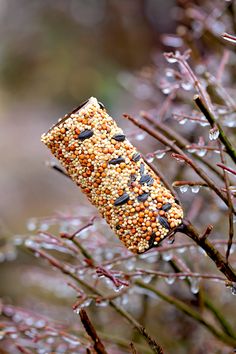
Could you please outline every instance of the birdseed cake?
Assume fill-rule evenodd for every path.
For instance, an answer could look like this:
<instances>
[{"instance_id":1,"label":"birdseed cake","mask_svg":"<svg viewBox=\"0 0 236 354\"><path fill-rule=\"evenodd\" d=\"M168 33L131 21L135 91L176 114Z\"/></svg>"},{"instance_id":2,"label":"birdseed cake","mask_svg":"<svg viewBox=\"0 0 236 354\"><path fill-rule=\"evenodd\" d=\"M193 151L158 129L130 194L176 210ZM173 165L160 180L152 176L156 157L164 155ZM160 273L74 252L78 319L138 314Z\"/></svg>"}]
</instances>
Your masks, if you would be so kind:
<instances>
[{"instance_id":1,"label":"birdseed cake","mask_svg":"<svg viewBox=\"0 0 236 354\"><path fill-rule=\"evenodd\" d=\"M87 196L91 203L96 206L100 213L127 248L134 253L142 253L156 246L176 228L182 223L183 213L182 209L178 202L168 189L163 184L160 179L145 162L141 155L126 137L124 133L117 125L113 118L108 115L104 106L92 97L72 112L63 118L46 133L42 135L41 141L50 149L52 153L61 163L71 178L82 190Z\"/></svg>"}]
</instances>

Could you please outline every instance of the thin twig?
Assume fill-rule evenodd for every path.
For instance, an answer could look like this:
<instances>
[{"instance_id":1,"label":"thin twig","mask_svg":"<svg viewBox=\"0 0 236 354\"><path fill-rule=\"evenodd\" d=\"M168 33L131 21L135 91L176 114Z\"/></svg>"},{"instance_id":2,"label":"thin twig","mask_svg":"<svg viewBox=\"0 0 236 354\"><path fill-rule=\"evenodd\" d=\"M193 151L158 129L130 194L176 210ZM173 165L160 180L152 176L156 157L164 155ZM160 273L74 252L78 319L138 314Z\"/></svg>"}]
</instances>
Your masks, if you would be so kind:
<instances>
[{"instance_id":1,"label":"thin twig","mask_svg":"<svg viewBox=\"0 0 236 354\"><path fill-rule=\"evenodd\" d=\"M235 164L236 162L236 151L231 143L228 138L226 134L219 123L215 118L211 112L210 112L205 104L201 98L202 97L196 96L194 99L195 102L198 107L202 113L203 113L210 124L212 128L216 126L219 132L219 138L222 143L225 147L227 152L234 162Z\"/></svg>"},{"instance_id":2,"label":"thin twig","mask_svg":"<svg viewBox=\"0 0 236 354\"><path fill-rule=\"evenodd\" d=\"M206 240L208 236L209 236L213 229L213 225L208 225L206 229L202 235L200 237L201 240Z\"/></svg>"},{"instance_id":3,"label":"thin twig","mask_svg":"<svg viewBox=\"0 0 236 354\"><path fill-rule=\"evenodd\" d=\"M103 298L106 296L97 289L83 280L78 276L68 267L62 263L54 257L46 252L40 249L35 249L32 247L28 247L31 251L35 252L40 256L45 259L51 264L58 269L63 273L69 276L82 286L91 292ZM113 308L132 325L136 328L146 341L155 354L162 354L164 353L162 348L148 333L146 329L123 308L119 306L113 301L109 299L109 303L111 306Z\"/></svg>"},{"instance_id":4,"label":"thin twig","mask_svg":"<svg viewBox=\"0 0 236 354\"><path fill-rule=\"evenodd\" d=\"M225 186L228 199L229 203L228 213L229 221L229 233L228 244L226 254L226 260L228 263L228 259L230 254L230 250L231 248L234 235L234 231L233 212L233 205L231 197L231 195L229 187L230 187L228 175L226 171L224 169L224 174ZM221 160L222 163L225 164L225 159L221 144L219 141L219 144Z\"/></svg>"},{"instance_id":5,"label":"thin twig","mask_svg":"<svg viewBox=\"0 0 236 354\"><path fill-rule=\"evenodd\" d=\"M232 169L221 163L217 163L217 166L221 167L224 171L225 170L234 175L236 175L236 171Z\"/></svg>"},{"instance_id":6,"label":"thin twig","mask_svg":"<svg viewBox=\"0 0 236 354\"><path fill-rule=\"evenodd\" d=\"M139 115L143 118L149 123L153 125L155 129L160 132L164 135L169 139L173 141L175 141L176 145L181 149L185 149L188 144L189 146L189 142L183 137L175 131L165 124L161 123L155 119L155 122L147 112L143 112ZM211 164L196 153L192 153L193 156L199 161L207 167L213 172L220 178L223 180L223 176L215 166Z\"/></svg>"},{"instance_id":7,"label":"thin twig","mask_svg":"<svg viewBox=\"0 0 236 354\"><path fill-rule=\"evenodd\" d=\"M213 244L209 242L206 238L202 238L200 237L198 232L194 227L188 220L184 219L183 222L182 229L178 230L188 236L202 248L212 260L216 265L220 272L221 271L226 277L226 278L232 282L236 282L236 274L232 267L230 266L226 260L221 254L219 251L214 248Z\"/></svg>"},{"instance_id":8,"label":"thin twig","mask_svg":"<svg viewBox=\"0 0 236 354\"><path fill-rule=\"evenodd\" d=\"M202 170L197 166L195 164L188 156L184 154L180 155L180 154L173 153L172 156L177 159L185 161L188 165L189 165L197 172L199 176L203 178L211 189L213 189L218 196L223 200L225 204L229 207L229 202L227 197L225 197L221 191L221 189L217 187L214 181L206 175L204 171ZM235 210L234 209L234 214L236 214Z\"/></svg>"},{"instance_id":9,"label":"thin twig","mask_svg":"<svg viewBox=\"0 0 236 354\"><path fill-rule=\"evenodd\" d=\"M153 137L165 145L170 147L172 151L173 151L177 154L182 155L183 158L194 170L209 186L224 202L228 207L228 200L221 191L216 185L214 181L201 169L198 165L183 152L175 143L171 141L159 132L153 130L139 121L133 117L127 114L124 114L124 117L128 119L137 126L141 129L145 131Z\"/></svg>"},{"instance_id":10,"label":"thin twig","mask_svg":"<svg viewBox=\"0 0 236 354\"><path fill-rule=\"evenodd\" d=\"M213 335L223 342L231 346L235 347L236 345L236 339L233 338L221 332L213 326L213 325L203 318L201 314L194 310L184 302L171 296L165 294L148 284L146 284L139 280L136 280L135 284L142 288L152 292L153 293L167 302L173 305L178 309L197 321L207 328Z\"/></svg>"},{"instance_id":11,"label":"thin twig","mask_svg":"<svg viewBox=\"0 0 236 354\"><path fill-rule=\"evenodd\" d=\"M94 350L95 350L97 354L108 354L96 331L89 318L85 310L83 309L81 309L79 313L81 321L88 335L90 336L94 343Z\"/></svg>"}]
</instances>

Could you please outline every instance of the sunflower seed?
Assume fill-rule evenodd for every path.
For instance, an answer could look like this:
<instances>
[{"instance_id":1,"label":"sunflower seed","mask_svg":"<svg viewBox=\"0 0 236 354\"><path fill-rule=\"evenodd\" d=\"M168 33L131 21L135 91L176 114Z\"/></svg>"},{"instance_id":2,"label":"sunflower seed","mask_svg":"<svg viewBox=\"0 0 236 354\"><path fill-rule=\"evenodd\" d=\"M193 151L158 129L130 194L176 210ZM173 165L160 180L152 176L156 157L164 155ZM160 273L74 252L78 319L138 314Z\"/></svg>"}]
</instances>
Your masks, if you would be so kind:
<instances>
[{"instance_id":1,"label":"sunflower seed","mask_svg":"<svg viewBox=\"0 0 236 354\"><path fill-rule=\"evenodd\" d=\"M149 193L145 193L147 192L143 193L143 194L138 196L137 199L139 202L143 202L146 201L149 196Z\"/></svg>"},{"instance_id":2,"label":"sunflower seed","mask_svg":"<svg viewBox=\"0 0 236 354\"><path fill-rule=\"evenodd\" d=\"M99 102L98 103L101 109L105 109L105 105L104 107L103 103Z\"/></svg>"},{"instance_id":3,"label":"sunflower seed","mask_svg":"<svg viewBox=\"0 0 236 354\"><path fill-rule=\"evenodd\" d=\"M132 160L135 162L139 161L141 157L140 153L134 153L132 156Z\"/></svg>"},{"instance_id":4,"label":"sunflower seed","mask_svg":"<svg viewBox=\"0 0 236 354\"><path fill-rule=\"evenodd\" d=\"M180 204L179 200L175 198L175 203L179 205L180 205Z\"/></svg>"},{"instance_id":5,"label":"sunflower seed","mask_svg":"<svg viewBox=\"0 0 236 354\"><path fill-rule=\"evenodd\" d=\"M148 183L151 179L151 176L146 174L147 175L142 175L142 176L139 181L140 184Z\"/></svg>"},{"instance_id":6,"label":"sunflower seed","mask_svg":"<svg viewBox=\"0 0 236 354\"><path fill-rule=\"evenodd\" d=\"M158 218L158 220L161 225L162 226L169 230L170 228L169 224L166 218L159 215Z\"/></svg>"},{"instance_id":7,"label":"sunflower seed","mask_svg":"<svg viewBox=\"0 0 236 354\"><path fill-rule=\"evenodd\" d=\"M116 230L120 230L121 226L120 225L116 225Z\"/></svg>"},{"instance_id":8,"label":"sunflower seed","mask_svg":"<svg viewBox=\"0 0 236 354\"><path fill-rule=\"evenodd\" d=\"M84 140L92 137L94 133L93 132L92 130L86 130L82 131L78 136L78 139L83 141Z\"/></svg>"},{"instance_id":9,"label":"sunflower seed","mask_svg":"<svg viewBox=\"0 0 236 354\"><path fill-rule=\"evenodd\" d=\"M120 142L124 141L126 137L125 136L124 134L116 134L118 135L114 135L112 138L117 141Z\"/></svg>"},{"instance_id":10,"label":"sunflower seed","mask_svg":"<svg viewBox=\"0 0 236 354\"><path fill-rule=\"evenodd\" d=\"M119 206L125 204L129 199L129 195L126 193L124 193L124 194L117 198L114 203L114 206Z\"/></svg>"},{"instance_id":11,"label":"sunflower seed","mask_svg":"<svg viewBox=\"0 0 236 354\"><path fill-rule=\"evenodd\" d=\"M147 183L148 186L152 186L154 182L154 179L151 177L149 181Z\"/></svg>"},{"instance_id":12,"label":"sunflower seed","mask_svg":"<svg viewBox=\"0 0 236 354\"><path fill-rule=\"evenodd\" d=\"M135 183L136 179L136 175L135 174L131 174L130 177L129 181L128 182L128 186L131 186L134 181Z\"/></svg>"},{"instance_id":13,"label":"sunflower seed","mask_svg":"<svg viewBox=\"0 0 236 354\"><path fill-rule=\"evenodd\" d=\"M140 166L140 174L143 175L145 170L145 167L144 163L141 163Z\"/></svg>"},{"instance_id":14,"label":"sunflower seed","mask_svg":"<svg viewBox=\"0 0 236 354\"><path fill-rule=\"evenodd\" d=\"M155 233L152 233L151 237L149 241L149 248L152 248L154 246L155 238L156 237Z\"/></svg>"},{"instance_id":15,"label":"sunflower seed","mask_svg":"<svg viewBox=\"0 0 236 354\"><path fill-rule=\"evenodd\" d=\"M162 206L162 210L164 210L166 212L170 210L172 206L172 204L171 203L167 203Z\"/></svg>"},{"instance_id":16,"label":"sunflower seed","mask_svg":"<svg viewBox=\"0 0 236 354\"><path fill-rule=\"evenodd\" d=\"M121 157L117 157L119 158L114 158L109 161L109 165L110 164L114 165L119 164L126 161L125 160L125 159Z\"/></svg>"}]
</instances>

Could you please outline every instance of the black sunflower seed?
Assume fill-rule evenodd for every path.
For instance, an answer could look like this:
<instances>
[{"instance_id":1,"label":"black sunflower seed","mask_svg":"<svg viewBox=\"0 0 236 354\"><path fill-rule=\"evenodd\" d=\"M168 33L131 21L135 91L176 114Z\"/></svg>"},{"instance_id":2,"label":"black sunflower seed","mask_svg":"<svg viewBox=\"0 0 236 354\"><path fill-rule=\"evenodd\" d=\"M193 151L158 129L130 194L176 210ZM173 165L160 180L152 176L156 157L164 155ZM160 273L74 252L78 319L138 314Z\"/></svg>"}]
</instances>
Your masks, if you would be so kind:
<instances>
[{"instance_id":1,"label":"black sunflower seed","mask_svg":"<svg viewBox=\"0 0 236 354\"><path fill-rule=\"evenodd\" d=\"M152 186L154 182L154 179L151 177L149 181L147 183L148 186Z\"/></svg>"},{"instance_id":2,"label":"black sunflower seed","mask_svg":"<svg viewBox=\"0 0 236 354\"><path fill-rule=\"evenodd\" d=\"M116 225L116 230L120 230L121 226L120 225Z\"/></svg>"},{"instance_id":3,"label":"black sunflower seed","mask_svg":"<svg viewBox=\"0 0 236 354\"><path fill-rule=\"evenodd\" d=\"M117 198L114 203L114 206L119 206L125 204L129 199L129 195L126 193L124 193L124 194Z\"/></svg>"},{"instance_id":4,"label":"black sunflower seed","mask_svg":"<svg viewBox=\"0 0 236 354\"><path fill-rule=\"evenodd\" d=\"M101 109L105 109L105 106L102 104L104 103L98 102Z\"/></svg>"},{"instance_id":5,"label":"black sunflower seed","mask_svg":"<svg viewBox=\"0 0 236 354\"><path fill-rule=\"evenodd\" d=\"M125 136L124 134L117 134L112 137L112 138L117 141L120 142L124 141L126 137Z\"/></svg>"},{"instance_id":6,"label":"black sunflower seed","mask_svg":"<svg viewBox=\"0 0 236 354\"><path fill-rule=\"evenodd\" d=\"M146 201L149 196L149 193L146 193L146 192L142 194L137 197L137 198L139 202L143 202Z\"/></svg>"},{"instance_id":7,"label":"black sunflower seed","mask_svg":"<svg viewBox=\"0 0 236 354\"><path fill-rule=\"evenodd\" d=\"M139 161L141 157L140 153L134 153L132 156L132 160L135 162Z\"/></svg>"},{"instance_id":8,"label":"black sunflower seed","mask_svg":"<svg viewBox=\"0 0 236 354\"><path fill-rule=\"evenodd\" d=\"M109 161L109 165L110 164L114 165L119 164L126 161L125 160L125 159L121 157L117 157L119 158L114 158Z\"/></svg>"},{"instance_id":9,"label":"black sunflower seed","mask_svg":"<svg viewBox=\"0 0 236 354\"><path fill-rule=\"evenodd\" d=\"M136 175L135 174L131 174L130 177L131 182L135 182L136 180Z\"/></svg>"},{"instance_id":10,"label":"black sunflower seed","mask_svg":"<svg viewBox=\"0 0 236 354\"><path fill-rule=\"evenodd\" d=\"M82 131L78 136L78 139L83 141L84 140L92 137L94 133L93 132L92 130L86 130Z\"/></svg>"},{"instance_id":11,"label":"black sunflower seed","mask_svg":"<svg viewBox=\"0 0 236 354\"><path fill-rule=\"evenodd\" d=\"M180 204L179 200L175 198L175 203L179 205Z\"/></svg>"},{"instance_id":12,"label":"black sunflower seed","mask_svg":"<svg viewBox=\"0 0 236 354\"><path fill-rule=\"evenodd\" d=\"M140 166L140 174L143 175L145 170L145 167L144 163L141 163Z\"/></svg>"},{"instance_id":13,"label":"black sunflower seed","mask_svg":"<svg viewBox=\"0 0 236 354\"><path fill-rule=\"evenodd\" d=\"M152 233L149 241L149 249L153 247L154 246L155 238L156 237L155 233Z\"/></svg>"},{"instance_id":14,"label":"black sunflower seed","mask_svg":"<svg viewBox=\"0 0 236 354\"><path fill-rule=\"evenodd\" d=\"M139 183L141 184L148 183L151 179L152 177L151 176L146 174L147 175L142 175L142 177L140 179Z\"/></svg>"},{"instance_id":15,"label":"black sunflower seed","mask_svg":"<svg viewBox=\"0 0 236 354\"><path fill-rule=\"evenodd\" d=\"M162 210L164 210L166 212L170 210L172 206L172 204L171 203L167 203L162 206Z\"/></svg>"},{"instance_id":16,"label":"black sunflower seed","mask_svg":"<svg viewBox=\"0 0 236 354\"><path fill-rule=\"evenodd\" d=\"M169 224L166 218L159 215L158 218L159 223L164 227L169 230L170 228Z\"/></svg>"}]
</instances>

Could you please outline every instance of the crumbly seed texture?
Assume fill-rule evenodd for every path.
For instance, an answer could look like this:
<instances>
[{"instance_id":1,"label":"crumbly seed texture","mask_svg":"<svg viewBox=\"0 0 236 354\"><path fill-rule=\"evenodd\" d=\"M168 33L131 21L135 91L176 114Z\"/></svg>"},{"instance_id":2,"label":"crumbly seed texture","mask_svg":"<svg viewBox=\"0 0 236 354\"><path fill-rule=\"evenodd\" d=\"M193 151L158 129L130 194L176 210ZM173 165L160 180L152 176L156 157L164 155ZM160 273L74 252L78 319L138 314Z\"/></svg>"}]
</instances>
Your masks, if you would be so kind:
<instances>
[{"instance_id":1,"label":"crumbly seed texture","mask_svg":"<svg viewBox=\"0 0 236 354\"><path fill-rule=\"evenodd\" d=\"M183 213L182 209L171 193L163 184L158 177L144 161L133 145L127 140L124 133L107 113L104 107L92 96L88 101L62 119L46 133L42 135L42 142L50 149L53 154L61 163L67 171L68 175L72 178L87 196L92 204L96 206L101 214L119 238L129 250L135 253L142 253L157 245L172 231L182 223Z\"/></svg>"}]
</instances>

